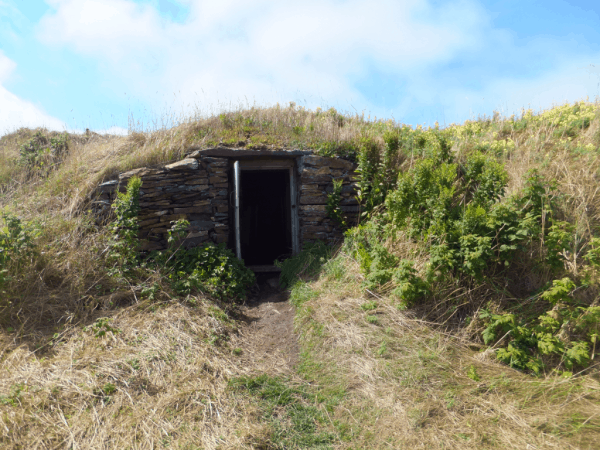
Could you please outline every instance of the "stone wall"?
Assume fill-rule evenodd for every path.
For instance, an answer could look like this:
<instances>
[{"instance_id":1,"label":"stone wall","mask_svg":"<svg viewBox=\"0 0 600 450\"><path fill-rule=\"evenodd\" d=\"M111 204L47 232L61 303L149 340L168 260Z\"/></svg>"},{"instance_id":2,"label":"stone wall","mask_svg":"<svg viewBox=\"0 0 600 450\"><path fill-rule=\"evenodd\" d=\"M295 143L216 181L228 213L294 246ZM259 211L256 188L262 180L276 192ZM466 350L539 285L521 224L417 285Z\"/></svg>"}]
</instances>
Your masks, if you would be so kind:
<instances>
[{"instance_id":1,"label":"stone wall","mask_svg":"<svg viewBox=\"0 0 600 450\"><path fill-rule=\"evenodd\" d=\"M340 240L343 236L342 232L333 220L328 217L326 209L327 197L333 190L333 180L343 179L341 209L346 215L345 219L350 224L356 223L358 217L359 207L356 198L356 175L354 171L355 167L351 162L342 159L321 157L310 155L301 158L299 213L301 240L301 245L318 240L329 242Z\"/></svg>"},{"instance_id":2,"label":"stone wall","mask_svg":"<svg viewBox=\"0 0 600 450\"><path fill-rule=\"evenodd\" d=\"M190 223L190 234L184 245L193 246L209 241L217 243L228 243L230 236L229 194L233 183L229 183L230 165L240 156L248 157L248 151L238 152L231 149L213 149L213 153L224 156L205 156L210 150L192 152L185 160L157 168L143 168L121 174L118 179L101 184L96 191L96 206L107 211L116 197L117 189L124 193L129 178L137 174L142 180L140 199L141 211L139 215L140 237L143 241L143 250L166 249L169 229L174 221L186 218ZM320 240L330 243L341 239L343 235L326 211L327 195L333 191L333 179L343 179L341 208L350 224L356 223L359 209L356 199L355 167L351 162L337 158L326 158L297 152L292 155L279 154L296 160L300 235L300 245ZM233 241L228 246L233 247Z\"/></svg>"},{"instance_id":3,"label":"stone wall","mask_svg":"<svg viewBox=\"0 0 600 450\"><path fill-rule=\"evenodd\" d=\"M142 250L153 250L166 248L169 229L173 220L186 219L190 222L190 233L185 246L194 246L210 240L216 243L227 242L229 233L228 194L228 176L229 162L227 158L201 157L203 158L188 158L160 169L151 169L143 168L121 174L118 180L110 181L99 186L99 200L109 203L115 200L117 188L124 192L129 178L137 174L142 180L142 187L140 193L140 203L141 211L138 217L140 228L140 238L144 240Z\"/></svg>"}]
</instances>

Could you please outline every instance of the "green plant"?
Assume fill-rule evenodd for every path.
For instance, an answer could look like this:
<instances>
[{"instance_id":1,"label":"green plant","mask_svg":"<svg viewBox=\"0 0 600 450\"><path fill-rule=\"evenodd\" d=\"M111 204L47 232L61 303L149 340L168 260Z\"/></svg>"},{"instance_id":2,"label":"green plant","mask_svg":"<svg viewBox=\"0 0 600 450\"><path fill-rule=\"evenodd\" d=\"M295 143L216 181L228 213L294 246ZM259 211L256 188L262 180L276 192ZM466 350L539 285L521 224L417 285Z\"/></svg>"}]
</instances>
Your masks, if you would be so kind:
<instances>
[{"instance_id":1,"label":"green plant","mask_svg":"<svg viewBox=\"0 0 600 450\"><path fill-rule=\"evenodd\" d=\"M98 319L90 326L84 328L84 331L91 331L97 339L105 336L109 332L113 334L118 334L121 330L112 326L111 327L112 318L104 317Z\"/></svg>"},{"instance_id":2,"label":"green plant","mask_svg":"<svg viewBox=\"0 0 600 450\"><path fill-rule=\"evenodd\" d=\"M341 193L342 189L343 179L333 180L333 191L328 195L327 200L326 209L328 216L334 220L338 225L342 231L346 230L348 226L344 218L343 212L340 207L340 203L342 198Z\"/></svg>"},{"instance_id":3,"label":"green plant","mask_svg":"<svg viewBox=\"0 0 600 450\"><path fill-rule=\"evenodd\" d=\"M125 193L118 192L117 198L112 205L115 215L115 220L110 224L111 238L109 242L106 260L111 266L109 270L109 274L113 275L129 273L137 264L139 257L138 250L139 246L138 235L139 227L137 217L140 209L139 204L139 192L143 181L139 177L135 176L129 179Z\"/></svg>"},{"instance_id":4,"label":"green plant","mask_svg":"<svg viewBox=\"0 0 600 450\"><path fill-rule=\"evenodd\" d=\"M328 448L334 441L336 436L329 432L319 430L326 425L326 415L314 404L320 396L312 394L305 386L294 386L282 379L263 374L255 377L242 377L232 379L229 386L239 392L245 391L260 399L263 416L268 422L272 431L269 444L272 449L307 449Z\"/></svg>"},{"instance_id":5,"label":"green plant","mask_svg":"<svg viewBox=\"0 0 600 450\"><path fill-rule=\"evenodd\" d=\"M378 324L378 318L377 316L367 315L366 317L366 321L371 324L375 324L374 325Z\"/></svg>"},{"instance_id":6,"label":"green plant","mask_svg":"<svg viewBox=\"0 0 600 450\"><path fill-rule=\"evenodd\" d=\"M371 311L376 309L377 307L377 302L373 300L372 301L368 301L364 303L360 306L363 311Z\"/></svg>"},{"instance_id":7,"label":"green plant","mask_svg":"<svg viewBox=\"0 0 600 450\"><path fill-rule=\"evenodd\" d=\"M308 301L318 297L318 292L312 289L310 285L300 280L298 280L291 288L290 297L290 301L294 306L299 307L304 303Z\"/></svg>"},{"instance_id":8,"label":"green plant","mask_svg":"<svg viewBox=\"0 0 600 450\"><path fill-rule=\"evenodd\" d=\"M570 278L566 277L560 280L553 280L552 287L547 290L541 294L541 298L547 301L553 305L556 305L560 303L570 303L573 299L569 296L576 287L575 283L570 279Z\"/></svg>"},{"instance_id":9,"label":"green plant","mask_svg":"<svg viewBox=\"0 0 600 450\"><path fill-rule=\"evenodd\" d=\"M474 381L480 381L480 376L478 375L476 367L474 365L470 365L467 371L467 376Z\"/></svg>"},{"instance_id":10,"label":"green plant","mask_svg":"<svg viewBox=\"0 0 600 450\"><path fill-rule=\"evenodd\" d=\"M68 149L69 141L69 136L66 132L58 136L49 138L38 130L30 140L22 145L19 150L20 156L19 163L28 169L29 173L37 173L43 175L47 175L49 171L57 166Z\"/></svg>"},{"instance_id":11,"label":"green plant","mask_svg":"<svg viewBox=\"0 0 600 450\"><path fill-rule=\"evenodd\" d=\"M576 367L586 367L594 355L600 327L600 307L574 306L575 302L571 295L576 285L568 278L553 281L552 285L539 296L550 303L554 307L528 324L513 314L491 314L484 310L479 315L488 323L482 334L485 344L495 343L504 345L497 350L497 358L512 367L522 370L538 373L549 363L561 365L570 370ZM557 362L556 357L560 358Z\"/></svg>"},{"instance_id":12,"label":"green plant","mask_svg":"<svg viewBox=\"0 0 600 450\"><path fill-rule=\"evenodd\" d=\"M403 306L413 306L418 300L423 299L430 295L429 285L422 279L417 274L412 262L403 259L393 273L393 279L397 287L393 290L393 295L401 301Z\"/></svg>"},{"instance_id":13,"label":"green plant","mask_svg":"<svg viewBox=\"0 0 600 450\"><path fill-rule=\"evenodd\" d=\"M311 243L307 243L302 251L295 255L281 262L275 260L275 265L281 268L280 283L283 287L291 287L300 277L307 276L312 276L316 275L331 256L331 248L321 241Z\"/></svg>"},{"instance_id":14,"label":"green plant","mask_svg":"<svg viewBox=\"0 0 600 450\"><path fill-rule=\"evenodd\" d=\"M555 221L550 227L547 235L545 239L545 245L547 250L546 261L548 265L554 269L559 269L563 267L566 252L571 251L575 236L574 235L575 227L567 222Z\"/></svg>"},{"instance_id":15,"label":"green plant","mask_svg":"<svg viewBox=\"0 0 600 450\"><path fill-rule=\"evenodd\" d=\"M166 263L170 270L169 278L175 291L182 295L186 295L194 291L202 291L218 298L236 300L244 299L248 288L254 284L255 280L254 273L245 266L243 262L236 258L234 254L222 244L217 245L209 243L202 246L194 247L180 252Z\"/></svg>"},{"instance_id":16,"label":"green plant","mask_svg":"<svg viewBox=\"0 0 600 450\"><path fill-rule=\"evenodd\" d=\"M7 212L3 212L1 217L5 225L0 229L0 294L7 294L4 290L6 284L15 278L20 273L27 258L31 257L35 252L34 238L41 232L28 224L24 224L19 218Z\"/></svg>"}]
</instances>

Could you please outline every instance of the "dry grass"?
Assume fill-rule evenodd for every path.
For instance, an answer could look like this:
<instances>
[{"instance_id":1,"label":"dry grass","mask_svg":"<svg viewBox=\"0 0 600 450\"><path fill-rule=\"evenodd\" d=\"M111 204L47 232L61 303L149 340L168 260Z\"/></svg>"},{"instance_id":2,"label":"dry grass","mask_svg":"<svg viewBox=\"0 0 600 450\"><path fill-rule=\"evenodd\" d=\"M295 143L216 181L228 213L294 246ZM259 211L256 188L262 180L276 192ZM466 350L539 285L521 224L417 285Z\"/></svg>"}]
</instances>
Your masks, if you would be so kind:
<instances>
[{"instance_id":1,"label":"dry grass","mask_svg":"<svg viewBox=\"0 0 600 450\"><path fill-rule=\"evenodd\" d=\"M198 299L200 305L192 307L175 302L136 305L111 313L96 314L95 318L102 316L112 318L110 326L122 330L114 334L109 331L105 337L95 337L93 330L84 331L80 326L68 326L55 336L53 347L42 354L17 345L4 334L1 351L3 363L0 369L0 413L3 419L0 428L1 448L19 449L66 448L78 449L127 448L184 448L195 449L254 448L252 443L269 435L258 419L255 408L241 396L233 396L227 386L230 377L249 374L249 368L238 363L230 348L239 345L235 323L219 321L214 305ZM269 370L258 365L253 370Z\"/></svg>"},{"instance_id":2,"label":"dry grass","mask_svg":"<svg viewBox=\"0 0 600 450\"><path fill-rule=\"evenodd\" d=\"M600 388L596 375L583 376L575 379L535 378L511 369L472 350L468 341L432 328L398 309L390 298L364 298L359 285L359 268L349 263L343 279L325 277L310 286L320 295L302 305L298 324L305 349L310 349L304 364L305 374L320 384L344 390L344 399L335 409L331 419L347 423L347 442L340 442L336 448L499 448L567 448L588 449L595 448L600 427ZM375 309L360 308L369 301L374 301ZM476 374L477 382L469 377L470 370Z\"/></svg>"}]
</instances>

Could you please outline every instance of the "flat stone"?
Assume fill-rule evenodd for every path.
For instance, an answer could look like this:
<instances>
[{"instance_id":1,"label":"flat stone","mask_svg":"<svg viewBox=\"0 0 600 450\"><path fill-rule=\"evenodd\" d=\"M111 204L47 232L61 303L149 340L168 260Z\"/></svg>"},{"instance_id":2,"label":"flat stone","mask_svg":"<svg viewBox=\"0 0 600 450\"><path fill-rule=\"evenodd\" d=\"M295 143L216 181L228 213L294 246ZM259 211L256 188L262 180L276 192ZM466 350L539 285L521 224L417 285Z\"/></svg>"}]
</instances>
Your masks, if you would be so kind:
<instances>
[{"instance_id":1,"label":"flat stone","mask_svg":"<svg viewBox=\"0 0 600 450\"><path fill-rule=\"evenodd\" d=\"M324 205L300 205L300 210L304 212L315 212L317 211L322 212L326 212L326 206Z\"/></svg>"},{"instance_id":2,"label":"flat stone","mask_svg":"<svg viewBox=\"0 0 600 450\"><path fill-rule=\"evenodd\" d=\"M225 177L220 177L216 176L218 177L209 177L209 183L212 184L223 183L227 183L228 181L229 180Z\"/></svg>"},{"instance_id":3,"label":"flat stone","mask_svg":"<svg viewBox=\"0 0 600 450\"><path fill-rule=\"evenodd\" d=\"M201 231L205 231L214 229L215 225L215 223L211 221L202 221L196 220L198 221L190 221L190 225L192 229L195 229Z\"/></svg>"},{"instance_id":4,"label":"flat stone","mask_svg":"<svg viewBox=\"0 0 600 450\"><path fill-rule=\"evenodd\" d=\"M313 155L308 155L310 156L305 156L303 159L303 163L306 165L315 167L328 166L329 164L329 158Z\"/></svg>"},{"instance_id":5,"label":"flat stone","mask_svg":"<svg viewBox=\"0 0 600 450\"><path fill-rule=\"evenodd\" d=\"M115 191L120 181L116 180L112 180L107 182L106 182L99 185L97 189L101 192L107 193L111 193Z\"/></svg>"},{"instance_id":6,"label":"flat stone","mask_svg":"<svg viewBox=\"0 0 600 450\"><path fill-rule=\"evenodd\" d=\"M157 211L153 212L138 216L138 220L144 220L152 217L161 216L169 213L169 211L167 210L163 210L161 211Z\"/></svg>"},{"instance_id":7,"label":"flat stone","mask_svg":"<svg viewBox=\"0 0 600 450\"><path fill-rule=\"evenodd\" d=\"M143 168L139 168L121 174L119 175L119 179L121 180L128 179L134 176L137 176L141 178L145 176L150 175L157 173L156 169Z\"/></svg>"},{"instance_id":8,"label":"flat stone","mask_svg":"<svg viewBox=\"0 0 600 450\"><path fill-rule=\"evenodd\" d=\"M207 185L203 185L189 186L185 190L197 192L204 191L208 189L209 189L209 185L205 184Z\"/></svg>"},{"instance_id":9,"label":"flat stone","mask_svg":"<svg viewBox=\"0 0 600 450\"><path fill-rule=\"evenodd\" d=\"M353 170L356 166L356 165L349 161L339 158L329 158L330 160L328 164L332 169L336 169Z\"/></svg>"},{"instance_id":10,"label":"flat stone","mask_svg":"<svg viewBox=\"0 0 600 450\"><path fill-rule=\"evenodd\" d=\"M160 191L155 191L153 192L140 192L140 197L142 197L145 199L157 197L164 195L164 192Z\"/></svg>"},{"instance_id":11,"label":"flat stone","mask_svg":"<svg viewBox=\"0 0 600 450\"><path fill-rule=\"evenodd\" d=\"M165 165L165 168L169 170L179 171L183 171L198 170L199 164L197 160L193 158L187 158L169 165Z\"/></svg>"},{"instance_id":12,"label":"flat stone","mask_svg":"<svg viewBox=\"0 0 600 450\"><path fill-rule=\"evenodd\" d=\"M184 181L182 178L167 178L160 181L151 182L146 185L143 182L142 186L145 188L151 188L169 186L176 186L180 184Z\"/></svg>"},{"instance_id":13,"label":"flat stone","mask_svg":"<svg viewBox=\"0 0 600 450\"><path fill-rule=\"evenodd\" d=\"M208 183L208 178L206 177L200 177L190 180L186 181L185 184L186 185L190 186L191 185L207 185Z\"/></svg>"},{"instance_id":14,"label":"flat stone","mask_svg":"<svg viewBox=\"0 0 600 450\"><path fill-rule=\"evenodd\" d=\"M174 208L174 213L177 214L195 214L208 213L212 212L212 208L209 206L195 206L197 207L185 208Z\"/></svg>"},{"instance_id":15,"label":"flat stone","mask_svg":"<svg viewBox=\"0 0 600 450\"><path fill-rule=\"evenodd\" d=\"M304 226L302 230L303 230L303 233L312 233L327 232L330 227L324 226Z\"/></svg>"},{"instance_id":16,"label":"flat stone","mask_svg":"<svg viewBox=\"0 0 600 450\"><path fill-rule=\"evenodd\" d=\"M193 202L192 206L194 207L201 206L206 206L211 205L211 201L209 200L199 200L194 202Z\"/></svg>"},{"instance_id":17,"label":"flat stone","mask_svg":"<svg viewBox=\"0 0 600 450\"><path fill-rule=\"evenodd\" d=\"M141 228L147 227L148 225L152 225L157 223L161 220L158 218L155 218L151 219L143 221L138 221L138 226Z\"/></svg>"},{"instance_id":18,"label":"flat stone","mask_svg":"<svg viewBox=\"0 0 600 450\"><path fill-rule=\"evenodd\" d=\"M203 156L201 160L207 163L211 166L227 166L229 161L225 158L219 158Z\"/></svg>"},{"instance_id":19,"label":"flat stone","mask_svg":"<svg viewBox=\"0 0 600 450\"><path fill-rule=\"evenodd\" d=\"M225 188L229 187L229 184L227 183L218 183L220 184L215 184L214 187L217 188Z\"/></svg>"},{"instance_id":20,"label":"flat stone","mask_svg":"<svg viewBox=\"0 0 600 450\"><path fill-rule=\"evenodd\" d=\"M323 205L327 204L327 197L322 195L317 196L303 195L300 198L300 204L303 205Z\"/></svg>"},{"instance_id":21,"label":"flat stone","mask_svg":"<svg viewBox=\"0 0 600 450\"><path fill-rule=\"evenodd\" d=\"M147 207L157 209L161 208L165 206L171 205L171 201L167 200L163 200L159 201L145 202L140 202L140 207L144 208Z\"/></svg>"},{"instance_id":22,"label":"flat stone","mask_svg":"<svg viewBox=\"0 0 600 450\"><path fill-rule=\"evenodd\" d=\"M160 218L160 222L167 222L176 221L182 219L187 219L187 218L186 214L175 214L171 215L165 215Z\"/></svg>"},{"instance_id":23,"label":"flat stone","mask_svg":"<svg viewBox=\"0 0 600 450\"><path fill-rule=\"evenodd\" d=\"M150 230L151 233L154 234L158 234L167 233L169 230L169 228L165 228L164 227L160 228L155 228Z\"/></svg>"},{"instance_id":24,"label":"flat stone","mask_svg":"<svg viewBox=\"0 0 600 450\"><path fill-rule=\"evenodd\" d=\"M327 175L312 175L314 174L303 173L301 176L301 182L302 184L309 183L330 183L331 181L331 176Z\"/></svg>"},{"instance_id":25,"label":"flat stone","mask_svg":"<svg viewBox=\"0 0 600 450\"><path fill-rule=\"evenodd\" d=\"M190 239L194 238L203 237L208 235L208 231L200 231L196 232L193 232L188 234L186 238L186 239Z\"/></svg>"}]
</instances>

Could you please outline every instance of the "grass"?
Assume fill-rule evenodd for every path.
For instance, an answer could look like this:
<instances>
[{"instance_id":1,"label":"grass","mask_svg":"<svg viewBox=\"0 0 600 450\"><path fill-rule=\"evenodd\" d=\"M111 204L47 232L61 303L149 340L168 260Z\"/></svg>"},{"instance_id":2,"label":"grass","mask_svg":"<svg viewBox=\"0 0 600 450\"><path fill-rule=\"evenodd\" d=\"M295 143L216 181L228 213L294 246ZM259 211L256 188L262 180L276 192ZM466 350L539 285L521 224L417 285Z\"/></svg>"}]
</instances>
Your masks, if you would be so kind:
<instances>
[{"instance_id":1,"label":"grass","mask_svg":"<svg viewBox=\"0 0 600 450\"><path fill-rule=\"evenodd\" d=\"M427 448L545 448L594 448L600 427L600 407L597 374L568 380L554 377L535 378L504 366L471 349L468 341L432 328L397 308L394 301L382 298L377 300L377 327L365 313L365 304L369 312L372 300L364 301L359 277L349 268L349 274L342 284L323 275L312 287L322 294L303 303L298 312L301 340L305 353L301 373L317 385L344 392L330 412L332 419L352 429L350 440L340 442L336 448L402 448L427 444Z\"/></svg>"},{"instance_id":2,"label":"grass","mask_svg":"<svg viewBox=\"0 0 600 450\"><path fill-rule=\"evenodd\" d=\"M347 252L314 252L310 258L292 262L288 278L301 346L300 363L294 373L251 358L239 331L240 311L200 295L177 297L159 272L149 270L129 285L107 275L104 255L109 235L104 222L90 214L90 195L98 184L128 170L176 161L191 149L223 145L250 149L309 148L320 154L354 158L365 145L384 152L386 133L404 133L399 169L408 170L421 155L427 131L358 115L344 115L332 109L309 111L292 105L238 110L207 118L192 118L173 128L131 132L129 136L69 135L67 155L46 175L30 171L20 163L20 148L38 132L57 137L44 130L21 129L0 138L0 208L17 214L36 234L36 250L18 265L11 265L0 304L0 442L3 448L398 448L595 448L600 434L599 378L596 364L566 379L548 372L535 377L500 364L484 347L479 336L483 325L474 314L479 308L506 309L533 317L539 312L538 295L555 276L550 269L535 265L536 251L513 264L510 286L491 286L483 282L439 286L433 302L399 309L391 284L365 292L360 264ZM515 117L486 117L447 127L452 136L452 151L458 158L478 149L502 162L510 177L506 195L522 190L526 172L536 168L545 180L556 180L561 218L576 227L575 250L565 255L564 271L577 280L584 276L583 247L600 228L600 194L597 187L600 170L600 122L597 104L582 102ZM423 274L428 255L418 243L401 234L382 243L396 256L414 261L416 273ZM576 293L587 305L598 301L597 274L592 276L590 287ZM296 273L304 272L303 280L293 282Z\"/></svg>"},{"instance_id":3,"label":"grass","mask_svg":"<svg viewBox=\"0 0 600 450\"><path fill-rule=\"evenodd\" d=\"M259 406L262 412L262 419L270 423L272 431L267 442L261 444L270 448L279 449L320 449L332 448L333 444L339 439L336 433L328 431L327 412L328 405L324 400L328 398L320 394L318 389L312 388L305 383L298 385L289 380L271 377L265 374L257 376L231 379L230 386L238 391L246 391L253 396L260 399ZM255 443L259 448L261 443Z\"/></svg>"},{"instance_id":4,"label":"grass","mask_svg":"<svg viewBox=\"0 0 600 450\"><path fill-rule=\"evenodd\" d=\"M248 372L230 357L231 347L239 346L234 329L225 326L211 314L215 306L200 299L197 307L190 307L175 301L166 302L152 313L149 303L142 303L110 313L111 326L120 330L97 337L91 326L86 332L81 326L67 327L57 334L50 348L42 352L23 345L14 348L10 334L3 333L0 391L8 393L0 398L0 409L4 419L0 439L2 448L166 448L215 448L225 441L233 448L252 448L251 442L268 431L253 419L255 407L248 401L231 393L227 381L230 375L246 376ZM230 334L231 344L207 345L204 341L212 335L225 336Z\"/></svg>"}]
</instances>

